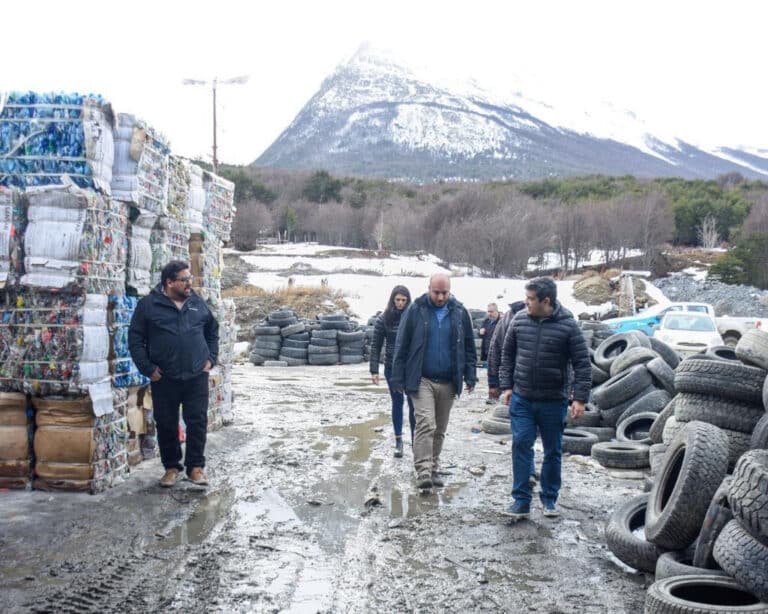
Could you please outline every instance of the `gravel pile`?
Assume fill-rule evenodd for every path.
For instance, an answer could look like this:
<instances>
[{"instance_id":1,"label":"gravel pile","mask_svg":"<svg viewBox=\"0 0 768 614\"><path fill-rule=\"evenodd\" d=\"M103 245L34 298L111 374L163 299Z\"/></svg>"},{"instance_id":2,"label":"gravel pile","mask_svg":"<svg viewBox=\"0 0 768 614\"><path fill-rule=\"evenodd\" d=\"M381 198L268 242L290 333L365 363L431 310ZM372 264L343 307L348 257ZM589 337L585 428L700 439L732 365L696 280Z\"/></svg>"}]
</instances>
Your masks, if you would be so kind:
<instances>
[{"instance_id":1,"label":"gravel pile","mask_svg":"<svg viewBox=\"0 0 768 614\"><path fill-rule=\"evenodd\" d=\"M726 315L742 317L755 317L768 318L768 293L752 286L732 285L710 280L698 281L684 274L676 274L669 277L654 280L653 284L660 289L669 300L683 302L705 302L713 305L717 316Z\"/></svg>"}]
</instances>

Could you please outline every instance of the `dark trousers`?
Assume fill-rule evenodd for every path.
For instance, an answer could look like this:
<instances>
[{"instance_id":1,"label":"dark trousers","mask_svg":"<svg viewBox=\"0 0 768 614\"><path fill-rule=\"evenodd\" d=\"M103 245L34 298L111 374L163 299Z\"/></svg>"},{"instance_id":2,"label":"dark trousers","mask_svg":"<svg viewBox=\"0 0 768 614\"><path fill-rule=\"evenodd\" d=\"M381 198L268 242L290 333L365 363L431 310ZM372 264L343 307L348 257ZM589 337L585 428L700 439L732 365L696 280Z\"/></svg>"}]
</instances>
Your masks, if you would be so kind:
<instances>
[{"instance_id":1,"label":"dark trousers","mask_svg":"<svg viewBox=\"0 0 768 614\"><path fill-rule=\"evenodd\" d=\"M415 422L414 407L411 398L406 395L402 392L395 391L392 387L391 382L391 368L385 366L385 378L387 382L392 404L392 418L394 433L396 437L401 437L404 418L404 403L406 397L409 410L409 421L411 440L412 442L414 437Z\"/></svg>"},{"instance_id":2,"label":"dark trousers","mask_svg":"<svg viewBox=\"0 0 768 614\"><path fill-rule=\"evenodd\" d=\"M182 470L182 452L178 435L179 419L179 409L181 405L186 429L186 452L184 464L188 474L193 467L205 467L205 458L204 453L207 431L208 393L208 373L204 372L188 380L176 380L165 378L151 384L154 417L156 424L158 441L162 463L165 469L175 468Z\"/></svg>"}]
</instances>

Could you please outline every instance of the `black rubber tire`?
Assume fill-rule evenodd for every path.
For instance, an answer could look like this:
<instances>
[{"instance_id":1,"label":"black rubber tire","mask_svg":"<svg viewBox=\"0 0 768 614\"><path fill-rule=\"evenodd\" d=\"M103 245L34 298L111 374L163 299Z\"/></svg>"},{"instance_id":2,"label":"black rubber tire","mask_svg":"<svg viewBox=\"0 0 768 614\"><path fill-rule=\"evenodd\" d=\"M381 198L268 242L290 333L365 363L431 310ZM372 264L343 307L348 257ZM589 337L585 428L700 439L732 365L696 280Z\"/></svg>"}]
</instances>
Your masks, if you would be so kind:
<instances>
[{"instance_id":1,"label":"black rubber tire","mask_svg":"<svg viewBox=\"0 0 768 614\"><path fill-rule=\"evenodd\" d=\"M651 348L650 337L644 332L637 329L633 329L627 332L631 333L638 337L638 341L639 340L642 347Z\"/></svg>"},{"instance_id":2,"label":"black rubber tire","mask_svg":"<svg viewBox=\"0 0 768 614\"><path fill-rule=\"evenodd\" d=\"M291 338L284 339L282 347L284 348L301 349L306 350L309 344L309 340L294 340Z\"/></svg>"},{"instance_id":3,"label":"black rubber tire","mask_svg":"<svg viewBox=\"0 0 768 614\"><path fill-rule=\"evenodd\" d=\"M293 316L283 319L282 318L278 319L271 316L267 318L267 321L270 325L275 326L282 328L294 325L298 322L298 317Z\"/></svg>"},{"instance_id":4,"label":"black rubber tire","mask_svg":"<svg viewBox=\"0 0 768 614\"><path fill-rule=\"evenodd\" d=\"M751 434L760 418L766 415L762 405L752 404L729 399L721 396L705 395L690 393L679 393L676 398L675 417L681 421L700 420L723 428Z\"/></svg>"},{"instance_id":5,"label":"black rubber tire","mask_svg":"<svg viewBox=\"0 0 768 614\"><path fill-rule=\"evenodd\" d=\"M282 337L279 333L277 334L272 334L268 335L264 334L257 335L253 338L255 343L275 343L279 344L282 343Z\"/></svg>"},{"instance_id":6,"label":"black rubber tire","mask_svg":"<svg viewBox=\"0 0 768 614\"><path fill-rule=\"evenodd\" d=\"M350 331L350 323L346 321L338 321L324 320L320 322L321 328L323 330Z\"/></svg>"},{"instance_id":7,"label":"black rubber tire","mask_svg":"<svg viewBox=\"0 0 768 614\"><path fill-rule=\"evenodd\" d=\"M339 353L338 348L335 344L330 346L325 346L315 345L311 343L310 344L307 349L307 353L311 356L312 355L324 355L335 354L337 357Z\"/></svg>"},{"instance_id":8,"label":"black rubber tire","mask_svg":"<svg viewBox=\"0 0 768 614\"><path fill-rule=\"evenodd\" d=\"M713 556L714 547L717 538L725 525L734 517L728 501L728 494L732 480L731 476L726 476L714 495L708 508L697 539L692 563L698 567L710 569L720 569Z\"/></svg>"},{"instance_id":9,"label":"black rubber tire","mask_svg":"<svg viewBox=\"0 0 768 614\"><path fill-rule=\"evenodd\" d=\"M339 361L339 357L338 352L334 354L312 354L308 355L308 364L313 365L336 365Z\"/></svg>"},{"instance_id":10,"label":"black rubber tire","mask_svg":"<svg viewBox=\"0 0 768 614\"><path fill-rule=\"evenodd\" d=\"M759 420L754 429L750 439L750 449L764 449L768 448L768 413Z\"/></svg>"},{"instance_id":11,"label":"black rubber tire","mask_svg":"<svg viewBox=\"0 0 768 614\"><path fill-rule=\"evenodd\" d=\"M649 460L650 472L652 476L656 476L660 468L663 457L667 449L667 444L660 443L650 445L649 450Z\"/></svg>"},{"instance_id":12,"label":"black rubber tire","mask_svg":"<svg viewBox=\"0 0 768 614\"><path fill-rule=\"evenodd\" d=\"M339 331L337 334L337 338L340 344L345 343L349 343L353 342L358 341L362 343L366 334L362 331L358 331L350 332Z\"/></svg>"},{"instance_id":13,"label":"black rubber tire","mask_svg":"<svg viewBox=\"0 0 768 614\"><path fill-rule=\"evenodd\" d=\"M652 443L648 434L650 429L658 414L655 412L641 412L632 415L618 423L616 430L616 439L619 441L632 441L646 444L650 446Z\"/></svg>"},{"instance_id":14,"label":"black rubber tire","mask_svg":"<svg viewBox=\"0 0 768 614\"><path fill-rule=\"evenodd\" d=\"M318 316L319 322L328 321L335 321L339 322L344 321L346 322L348 318L345 314L341 313L335 313L331 314L322 314Z\"/></svg>"},{"instance_id":15,"label":"black rubber tire","mask_svg":"<svg viewBox=\"0 0 768 614\"><path fill-rule=\"evenodd\" d=\"M768 370L768 332L762 330L758 328L753 328L748 330L741 336L735 348L735 355L742 361L748 364L756 366L764 370Z\"/></svg>"},{"instance_id":16,"label":"black rubber tire","mask_svg":"<svg viewBox=\"0 0 768 614\"><path fill-rule=\"evenodd\" d=\"M339 342L338 346L339 346L340 351L350 353L355 352L362 353L364 346L362 342L357 342L343 343Z\"/></svg>"},{"instance_id":17,"label":"black rubber tire","mask_svg":"<svg viewBox=\"0 0 768 614\"><path fill-rule=\"evenodd\" d=\"M275 360L278 358L280 350L278 349L273 349L253 347L252 354L256 354L261 356L265 360Z\"/></svg>"},{"instance_id":18,"label":"black rubber tire","mask_svg":"<svg viewBox=\"0 0 768 614\"><path fill-rule=\"evenodd\" d=\"M334 348L338 347L338 342L334 339L319 337L313 337L310 341L310 346L321 347L334 347Z\"/></svg>"},{"instance_id":19,"label":"black rubber tire","mask_svg":"<svg viewBox=\"0 0 768 614\"><path fill-rule=\"evenodd\" d=\"M726 524L716 540L714 551L714 557L716 561L724 571L757 597L764 601L768 601L768 545L759 541L743 526L734 518Z\"/></svg>"},{"instance_id":20,"label":"black rubber tire","mask_svg":"<svg viewBox=\"0 0 768 614\"><path fill-rule=\"evenodd\" d=\"M254 336L271 336L280 335L280 327L276 326L262 325L256 325L253 330Z\"/></svg>"},{"instance_id":21,"label":"black rubber tire","mask_svg":"<svg viewBox=\"0 0 768 614\"><path fill-rule=\"evenodd\" d=\"M281 360L283 359L282 357L297 359L302 359L306 361L308 353L308 348L293 348L283 346L280 351Z\"/></svg>"},{"instance_id":22,"label":"black rubber tire","mask_svg":"<svg viewBox=\"0 0 768 614\"><path fill-rule=\"evenodd\" d=\"M615 437L616 429L612 427L601 426L595 427L579 426L578 429L589 433L595 434L598 438L598 442L610 441Z\"/></svg>"},{"instance_id":23,"label":"black rubber tire","mask_svg":"<svg viewBox=\"0 0 768 614\"><path fill-rule=\"evenodd\" d=\"M682 551L669 551L662 554L657 561L655 572L655 578L657 581L665 578L676 576L705 575L720 577L728 577L722 570L708 569L695 566L692 560L692 556L690 549Z\"/></svg>"},{"instance_id":24,"label":"black rubber tire","mask_svg":"<svg viewBox=\"0 0 768 614\"><path fill-rule=\"evenodd\" d=\"M281 329L281 336L286 337L293 335L299 334L305 331L305 324L302 322L297 322L297 323L286 326Z\"/></svg>"},{"instance_id":25,"label":"black rubber tire","mask_svg":"<svg viewBox=\"0 0 768 614\"><path fill-rule=\"evenodd\" d=\"M649 437L652 443L657 444L663 443L663 430L668 418L673 416L676 402L676 397L673 397L665 407L658 415L651 428L649 431Z\"/></svg>"},{"instance_id":26,"label":"black rubber tire","mask_svg":"<svg viewBox=\"0 0 768 614\"><path fill-rule=\"evenodd\" d=\"M334 329L335 330L315 330L311 331L311 339L330 339L337 340L338 331Z\"/></svg>"},{"instance_id":27,"label":"black rubber tire","mask_svg":"<svg viewBox=\"0 0 768 614\"><path fill-rule=\"evenodd\" d=\"M753 595L747 591L734 579L722 576L702 575L692 575L688 576L675 576L656 581L647 589L644 614L768 614L768 604L762 603Z\"/></svg>"},{"instance_id":28,"label":"black rubber tire","mask_svg":"<svg viewBox=\"0 0 768 614\"><path fill-rule=\"evenodd\" d=\"M641 346L641 342L639 338L630 332L625 332L612 335L606 339L596 348L594 358L595 364L605 371L610 372L611 364L616 357L629 348Z\"/></svg>"},{"instance_id":29,"label":"black rubber tire","mask_svg":"<svg viewBox=\"0 0 768 614\"><path fill-rule=\"evenodd\" d=\"M674 416L670 416L667 420L665 424L662 436L662 442L668 444L687 423L686 422L678 421Z\"/></svg>"},{"instance_id":30,"label":"black rubber tire","mask_svg":"<svg viewBox=\"0 0 768 614\"><path fill-rule=\"evenodd\" d=\"M660 356L652 349L641 346L628 348L612 361L609 372L612 377L625 370L637 364L644 364Z\"/></svg>"},{"instance_id":31,"label":"black rubber tire","mask_svg":"<svg viewBox=\"0 0 768 614\"><path fill-rule=\"evenodd\" d=\"M749 450L751 434L741 432L728 429L720 429L726 436L729 442L728 459L729 462L728 471L732 472L741 456Z\"/></svg>"},{"instance_id":32,"label":"black rubber tire","mask_svg":"<svg viewBox=\"0 0 768 614\"><path fill-rule=\"evenodd\" d=\"M593 389L592 396L595 403L602 408L612 408L634 397L639 393L652 385L652 377L644 365L637 365L616 375L600 386Z\"/></svg>"},{"instance_id":33,"label":"black rubber tire","mask_svg":"<svg viewBox=\"0 0 768 614\"><path fill-rule=\"evenodd\" d=\"M732 482L729 490L728 499L734 517L754 535L768 543L768 450L749 450L743 454L736 464L734 469Z\"/></svg>"},{"instance_id":34,"label":"black rubber tire","mask_svg":"<svg viewBox=\"0 0 768 614\"><path fill-rule=\"evenodd\" d=\"M670 550L681 550L687 548L696 539L711 499L727 473L727 457L725 451L728 444L726 437L719 428L703 422L695 421L686 424L669 444L650 496L646 517L646 536L648 540Z\"/></svg>"},{"instance_id":35,"label":"black rubber tire","mask_svg":"<svg viewBox=\"0 0 768 614\"><path fill-rule=\"evenodd\" d=\"M566 425L569 427L578 428L584 426L599 426L601 417L599 408L592 403L585 403L585 410L583 414L577 418L573 418L569 415L566 420Z\"/></svg>"},{"instance_id":36,"label":"black rubber tire","mask_svg":"<svg viewBox=\"0 0 768 614\"><path fill-rule=\"evenodd\" d=\"M510 421L493 418L486 418L481 421L481 429L488 434L505 435L511 434L511 428Z\"/></svg>"},{"instance_id":37,"label":"black rubber tire","mask_svg":"<svg viewBox=\"0 0 768 614\"><path fill-rule=\"evenodd\" d=\"M670 396L674 396L676 392L674 385L674 371L661 356L646 363L646 367L651 374L655 383L668 392Z\"/></svg>"},{"instance_id":38,"label":"black rubber tire","mask_svg":"<svg viewBox=\"0 0 768 614\"><path fill-rule=\"evenodd\" d=\"M603 383L610 379L610 374L606 371L597 366L594 362L590 362L591 366L592 381L593 385L598 385Z\"/></svg>"},{"instance_id":39,"label":"black rubber tire","mask_svg":"<svg viewBox=\"0 0 768 614\"><path fill-rule=\"evenodd\" d=\"M724 345L719 346L714 346L707 349L704 353L705 356L708 356L718 360L735 361L739 361L739 359L735 353L734 346Z\"/></svg>"},{"instance_id":40,"label":"black rubber tire","mask_svg":"<svg viewBox=\"0 0 768 614\"><path fill-rule=\"evenodd\" d=\"M668 364L670 368L674 370L680 362L681 358L679 354L672 348L669 345L654 337L650 337L651 350L652 349L657 352L662 359Z\"/></svg>"},{"instance_id":41,"label":"black rubber tire","mask_svg":"<svg viewBox=\"0 0 768 614\"><path fill-rule=\"evenodd\" d=\"M263 356L252 351L249 355L249 359L251 363L257 366L260 366L268 359Z\"/></svg>"},{"instance_id":42,"label":"black rubber tire","mask_svg":"<svg viewBox=\"0 0 768 614\"><path fill-rule=\"evenodd\" d=\"M646 413L651 412L655 414L660 413L671 400L670 395L664 390L656 389L638 399L622 412L617 421L617 431L618 429L618 424L634 415L641 413Z\"/></svg>"},{"instance_id":43,"label":"black rubber tire","mask_svg":"<svg viewBox=\"0 0 768 614\"><path fill-rule=\"evenodd\" d=\"M262 338L257 337L253 344L253 348L258 350L273 351L279 351L282 346L281 342L271 342L261 341Z\"/></svg>"},{"instance_id":44,"label":"black rubber tire","mask_svg":"<svg viewBox=\"0 0 768 614\"><path fill-rule=\"evenodd\" d=\"M598 320L579 320L579 325L582 330L590 330L596 332L601 332L605 334L612 334L612 331L609 325L602 322Z\"/></svg>"},{"instance_id":45,"label":"black rubber tire","mask_svg":"<svg viewBox=\"0 0 768 614\"><path fill-rule=\"evenodd\" d=\"M762 389L767 373L762 369L729 361L700 359L691 357L682 361L675 371L675 389L679 392L686 392L724 396L749 403L762 403Z\"/></svg>"},{"instance_id":46,"label":"black rubber tire","mask_svg":"<svg viewBox=\"0 0 768 614\"><path fill-rule=\"evenodd\" d=\"M634 442L610 442L606 441L597 443L592 446L591 456L603 466L610 468L641 469L649 466L648 445Z\"/></svg>"},{"instance_id":47,"label":"black rubber tire","mask_svg":"<svg viewBox=\"0 0 768 614\"><path fill-rule=\"evenodd\" d=\"M281 354L278 359L285 362L287 366L291 367L292 366L303 366L308 364L308 358L299 358L287 356Z\"/></svg>"},{"instance_id":48,"label":"black rubber tire","mask_svg":"<svg viewBox=\"0 0 768 614\"><path fill-rule=\"evenodd\" d=\"M287 341L296 341L309 342L310 338L310 333L307 329L303 332L299 333L290 335L284 338L283 340L284 344Z\"/></svg>"},{"instance_id":49,"label":"black rubber tire","mask_svg":"<svg viewBox=\"0 0 768 614\"><path fill-rule=\"evenodd\" d=\"M493 407L492 417L499 419L510 421L509 406L504 404L499 404Z\"/></svg>"},{"instance_id":50,"label":"black rubber tire","mask_svg":"<svg viewBox=\"0 0 768 614\"><path fill-rule=\"evenodd\" d=\"M630 499L618 507L611 513L605 528L605 538L609 549L619 560L635 569L650 572L655 570L657 560L664 550L642 538L638 529L644 526L645 512L649 494L641 494Z\"/></svg>"},{"instance_id":51,"label":"black rubber tire","mask_svg":"<svg viewBox=\"0 0 768 614\"><path fill-rule=\"evenodd\" d=\"M562 442L562 451L565 453L588 456L591 454L591 450L594 444L598 443L598 439L597 435L575 428L566 428L563 433Z\"/></svg>"},{"instance_id":52,"label":"black rubber tire","mask_svg":"<svg viewBox=\"0 0 768 614\"><path fill-rule=\"evenodd\" d=\"M657 390L652 384L633 397L615 406L600 411L602 423L608 425L615 427L623 413L630 407L645 396Z\"/></svg>"},{"instance_id":53,"label":"black rubber tire","mask_svg":"<svg viewBox=\"0 0 768 614\"><path fill-rule=\"evenodd\" d=\"M360 354L347 354L341 353L339 357L339 362L342 364L357 364L361 363L365 361L364 357Z\"/></svg>"}]
</instances>

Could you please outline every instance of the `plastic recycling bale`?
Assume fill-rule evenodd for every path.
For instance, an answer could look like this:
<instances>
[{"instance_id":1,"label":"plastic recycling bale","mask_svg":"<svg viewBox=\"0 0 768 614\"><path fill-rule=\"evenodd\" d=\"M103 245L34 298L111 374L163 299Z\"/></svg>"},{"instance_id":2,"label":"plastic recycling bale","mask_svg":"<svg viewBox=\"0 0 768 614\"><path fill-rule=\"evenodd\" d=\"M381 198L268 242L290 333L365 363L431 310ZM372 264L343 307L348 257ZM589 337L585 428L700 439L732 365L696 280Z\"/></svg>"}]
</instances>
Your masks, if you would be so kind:
<instances>
[{"instance_id":1,"label":"plastic recycling bale","mask_svg":"<svg viewBox=\"0 0 768 614\"><path fill-rule=\"evenodd\" d=\"M27 204L26 196L19 189L0 186L0 288L5 288L15 285L23 274L23 238L26 226Z\"/></svg>"},{"instance_id":2,"label":"plastic recycling bale","mask_svg":"<svg viewBox=\"0 0 768 614\"><path fill-rule=\"evenodd\" d=\"M205 233L212 234L220 242L226 242L230 240L231 226L235 211L234 200L234 183L210 172L203 171L203 183L206 197L203 215Z\"/></svg>"},{"instance_id":3,"label":"plastic recycling bale","mask_svg":"<svg viewBox=\"0 0 768 614\"><path fill-rule=\"evenodd\" d=\"M111 376L113 385L117 388L123 388L143 386L149 384L149 379L140 373L131 357L128 342L128 333L131 320L139 299L135 297L123 296L110 296L108 315L107 319L110 337L109 362Z\"/></svg>"},{"instance_id":4,"label":"plastic recycling bale","mask_svg":"<svg viewBox=\"0 0 768 614\"><path fill-rule=\"evenodd\" d=\"M72 183L82 188L93 188L109 196L115 150L114 136L115 118L111 106L101 96L60 93L12 92L4 99L0 93L0 185L21 187L66 185Z\"/></svg>"}]
</instances>

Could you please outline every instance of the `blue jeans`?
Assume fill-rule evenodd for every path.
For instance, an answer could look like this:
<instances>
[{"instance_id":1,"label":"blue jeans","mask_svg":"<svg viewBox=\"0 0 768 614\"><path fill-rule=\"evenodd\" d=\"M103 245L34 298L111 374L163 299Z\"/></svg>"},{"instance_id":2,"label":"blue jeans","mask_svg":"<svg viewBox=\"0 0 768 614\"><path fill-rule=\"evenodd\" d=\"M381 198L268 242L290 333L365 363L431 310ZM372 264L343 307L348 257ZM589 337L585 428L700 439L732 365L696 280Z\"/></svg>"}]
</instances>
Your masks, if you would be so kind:
<instances>
[{"instance_id":1,"label":"blue jeans","mask_svg":"<svg viewBox=\"0 0 768 614\"><path fill-rule=\"evenodd\" d=\"M534 455L533 448L537 432L537 427L542 440L544 455L540 477L540 498L543 503L556 503L561 485L562 437L564 429L568 402L564 399L542 401L527 399L513 392L510 404L510 412L513 441L513 481L512 496L515 501L530 504L532 497L532 492L529 480Z\"/></svg>"},{"instance_id":2,"label":"blue jeans","mask_svg":"<svg viewBox=\"0 0 768 614\"><path fill-rule=\"evenodd\" d=\"M391 381L392 372L390 368L385 367L384 374L387 382L392 404L392 419L394 432L396 437L402 437L404 399L405 395L401 392L397 392L392 388ZM409 422L411 437L411 441L413 441L415 424L414 406L409 396L407 400L409 408Z\"/></svg>"}]
</instances>

